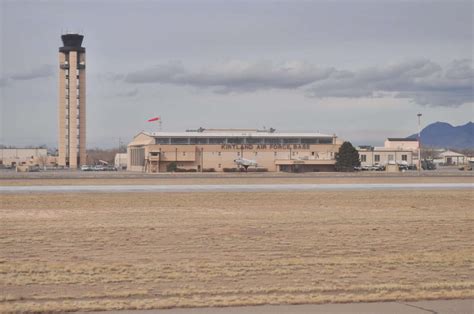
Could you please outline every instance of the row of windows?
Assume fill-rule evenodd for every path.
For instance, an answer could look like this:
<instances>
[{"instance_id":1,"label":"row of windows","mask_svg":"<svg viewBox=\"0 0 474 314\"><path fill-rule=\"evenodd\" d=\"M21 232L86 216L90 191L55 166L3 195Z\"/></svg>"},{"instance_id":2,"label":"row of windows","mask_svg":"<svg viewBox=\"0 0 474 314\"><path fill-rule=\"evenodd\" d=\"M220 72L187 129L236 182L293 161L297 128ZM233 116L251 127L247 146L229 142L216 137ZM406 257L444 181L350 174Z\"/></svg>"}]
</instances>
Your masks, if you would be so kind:
<instances>
[{"instance_id":1,"label":"row of windows","mask_svg":"<svg viewBox=\"0 0 474 314\"><path fill-rule=\"evenodd\" d=\"M315 152L311 152L311 156L314 156L319 157L319 154ZM150 152L151 156L158 156L158 153L156 152ZM292 151L292 155L299 155L299 152ZM168 152L168 154L172 155L176 155L176 152ZM360 161L365 161L365 155L362 155L361 158L362 160ZM162 157L166 156L166 152L161 152ZM182 156L186 156L186 152L182 152L181 154ZM241 155L241 152L236 152L236 155L239 156ZM277 156L278 152L274 151L274 156ZM220 156L222 155L221 152L217 152L217 155ZM254 156L258 156L258 152L254 152ZM330 152L331 156L333 156L333 154L334 153Z\"/></svg>"},{"instance_id":2,"label":"row of windows","mask_svg":"<svg viewBox=\"0 0 474 314\"><path fill-rule=\"evenodd\" d=\"M69 140L69 136L67 133L65 136L66 141L67 140ZM76 137L79 141L80 137L78 134Z\"/></svg>"},{"instance_id":3,"label":"row of windows","mask_svg":"<svg viewBox=\"0 0 474 314\"><path fill-rule=\"evenodd\" d=\"M367 157L365 154L361 154L360 156L360 160L361 162L365 162L367 161ZM374 154L374 162L380 162L380 155L378 154ZM408 161L408 157L406 154L402 154L404 155L401 155L402 161ZM394 156L393 154L389 154L388 157L388 161L394 161Z\"/></svg>"},{"instance_id":4,"label":"row of windows","mask_svg":"<svg viewBox=\"0 0 474 314\"><path fill-rule=\"evenodd\" d=\"M155 143L158 144L186 145L187 144L208 144L212 145L225 144L251 144L255 145L264 144L273 144L277 145L286 144L332 144L332 138L323 137L319 138L259 138L253 137L249 138L241 137L233 137L225 138L227 137L197 138L190 137L176 138L169 138L159 137L161 138L156 138Z\"/></svg>"}]
</instances>

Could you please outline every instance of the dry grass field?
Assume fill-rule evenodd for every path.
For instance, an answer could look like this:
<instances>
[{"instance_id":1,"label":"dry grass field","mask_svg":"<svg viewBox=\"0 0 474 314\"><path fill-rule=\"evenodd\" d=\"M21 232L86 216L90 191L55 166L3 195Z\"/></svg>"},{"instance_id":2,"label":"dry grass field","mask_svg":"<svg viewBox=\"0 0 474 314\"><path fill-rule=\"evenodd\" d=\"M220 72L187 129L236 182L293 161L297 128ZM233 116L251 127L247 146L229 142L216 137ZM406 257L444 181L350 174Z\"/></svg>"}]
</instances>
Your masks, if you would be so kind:
<instances>
[{"instance_id":1,"label":"dry grass field","mask_svg":"<svg viewBox=\"0 0 474 314\"><path fill-rule=\"evenodd\" d=\"M177 307L312 303L366 301L470 298L474 297L474 216L472 191L411 191L346 192L236 193L206 193L42 194L1 194L0 207L0 312L27 312L120 309L144 309Z\"/></svg>"}]
</instances>

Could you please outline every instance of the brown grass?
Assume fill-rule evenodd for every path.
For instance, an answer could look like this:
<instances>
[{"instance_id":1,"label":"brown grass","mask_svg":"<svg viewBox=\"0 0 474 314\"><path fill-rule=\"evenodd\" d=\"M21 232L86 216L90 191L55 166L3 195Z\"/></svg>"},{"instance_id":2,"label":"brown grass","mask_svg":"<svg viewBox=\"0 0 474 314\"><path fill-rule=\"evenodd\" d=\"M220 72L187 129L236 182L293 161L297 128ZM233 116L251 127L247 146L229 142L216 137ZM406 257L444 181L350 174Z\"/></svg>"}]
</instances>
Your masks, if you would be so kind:
<instances>
[{"instance_id":1,"label":"brown grass","mask_svg":"<svg viewBox=\"0 0 474 314\"><path fill-rule=\"evenodd\" d=\"M55 194L2 194L0 205L0 311L57 311L212 306L432 299L474 297L473 249L474 235L473 192L459 191L302 192L280 193L193 193Z\"/></svg>"}]
</instances>

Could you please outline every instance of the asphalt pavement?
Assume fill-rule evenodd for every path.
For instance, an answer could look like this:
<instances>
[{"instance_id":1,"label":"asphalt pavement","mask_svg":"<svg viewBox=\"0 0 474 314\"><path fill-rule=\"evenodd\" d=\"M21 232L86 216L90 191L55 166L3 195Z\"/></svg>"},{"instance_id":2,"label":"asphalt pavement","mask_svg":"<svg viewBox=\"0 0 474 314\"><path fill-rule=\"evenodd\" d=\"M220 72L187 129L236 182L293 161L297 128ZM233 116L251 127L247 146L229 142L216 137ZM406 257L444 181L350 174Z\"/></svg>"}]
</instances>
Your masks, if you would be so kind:
<instances>
[{"instance_id":1,"label":"asphalt pavement","mask_svg":"<svg viewBox=\"0 0 474 314\"><path fill-rule=\"evenodd\" d=\"M474 183L401 183L397 184L393 183L373 183L369 184L234 184L212 185L112 185L72 185L62 186L58 185L48 186L35 185L29 186L0 186L0 193L25 193L38 192L42 193L49 192L85 192L89 193L96 192L108 193L121 192L262 192L285 191L335 191L358 190L408 190L417 189L425 190L448 189L474 189Z\"/></svg>"}]
</instances>

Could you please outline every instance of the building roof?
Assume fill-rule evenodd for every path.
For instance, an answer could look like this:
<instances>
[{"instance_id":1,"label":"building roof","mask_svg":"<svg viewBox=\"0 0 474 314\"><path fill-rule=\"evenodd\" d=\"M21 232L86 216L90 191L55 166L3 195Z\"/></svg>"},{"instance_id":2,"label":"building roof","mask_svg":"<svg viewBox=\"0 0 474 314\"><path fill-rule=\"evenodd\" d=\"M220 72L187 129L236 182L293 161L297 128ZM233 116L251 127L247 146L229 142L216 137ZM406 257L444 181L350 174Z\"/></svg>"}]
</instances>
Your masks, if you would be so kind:
<instances>
[{"instance_id":1,"label":"building roof","mask_svg":"<svg viewBox=\"0 0 474 314\"><path fill-rule=\"evenodd\" d=\"M373 153L380 152L404 152L410 153L414 152L410 149L396 148L378 147L362 147L360 146L356 149L360 152L375 152Z\"/></svg>"},{"instance_id":2,"label":"building roof","mask_svg":"<svg viewBox=\"0 0 474 314\"><path fill-rule=\"evenodd\" d=\"M388 141L397 141L412 142L416 142L419 140L416 138L387 138Z\"/></svg>"},{"instance_id":3,"label":"building roof","mask_svg":"<svg viewBox=\"0 0 474 314\"><path fill-rule=\"evenodd\" d=\"M446 151L445 151L439 154L439 157L465 157L465 155L452 151L448 150Z\"/></svg>"},{"instance_id":4,"label":"building roof","mask_svg":"<svg viewBox=\"0 0 474 314\"><path fill-rule=\"evenodd\" d=\"M207 138L212 137L245 137L268 138L293 137L302 138L307 137L305 138L324 137L331 138L335 135L331 135L319 133L291 133L287 132L283 133L277 132L257 132L252 130L247 132L245 131L236 131L228 132L230 131L214 132L150 132L142 132L145 134L154 137L203 137Z\"/></svg>"}]
</instances>

